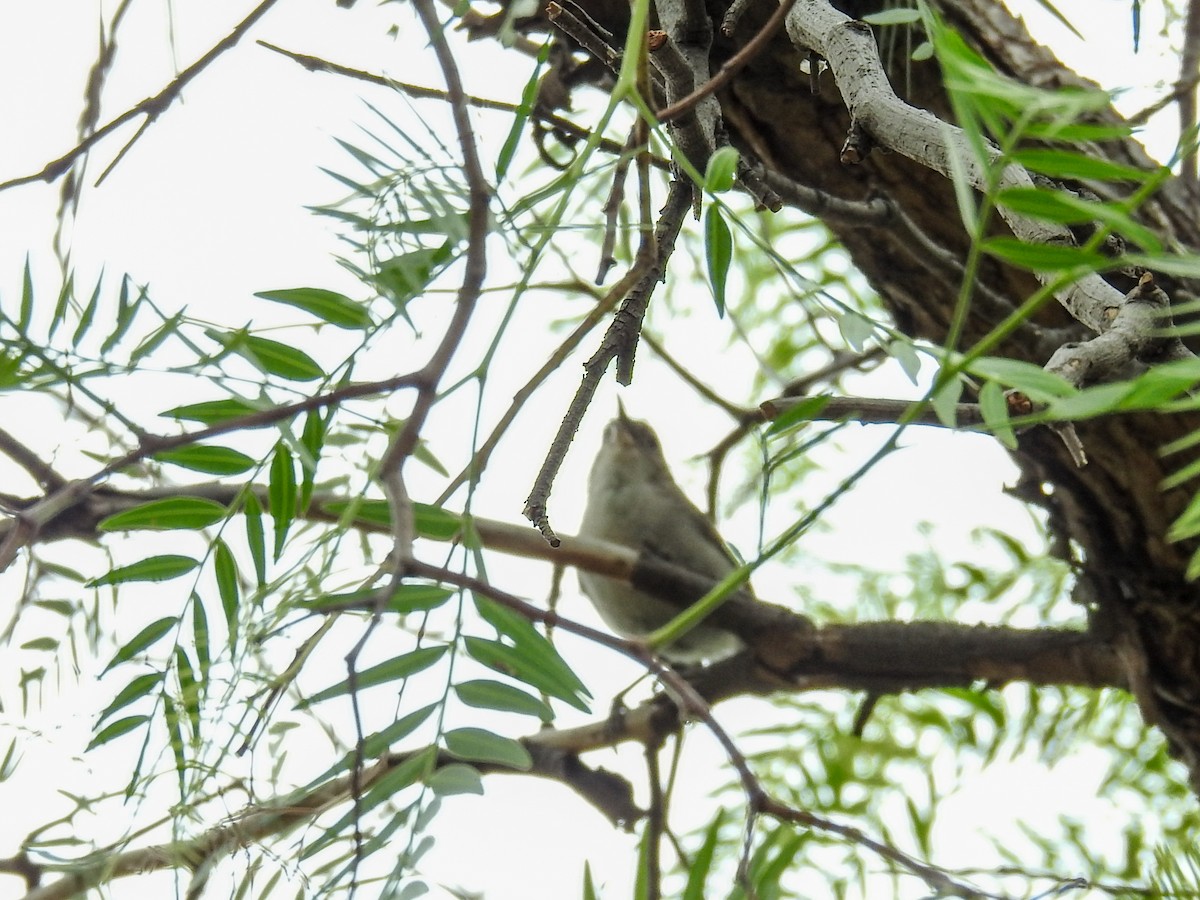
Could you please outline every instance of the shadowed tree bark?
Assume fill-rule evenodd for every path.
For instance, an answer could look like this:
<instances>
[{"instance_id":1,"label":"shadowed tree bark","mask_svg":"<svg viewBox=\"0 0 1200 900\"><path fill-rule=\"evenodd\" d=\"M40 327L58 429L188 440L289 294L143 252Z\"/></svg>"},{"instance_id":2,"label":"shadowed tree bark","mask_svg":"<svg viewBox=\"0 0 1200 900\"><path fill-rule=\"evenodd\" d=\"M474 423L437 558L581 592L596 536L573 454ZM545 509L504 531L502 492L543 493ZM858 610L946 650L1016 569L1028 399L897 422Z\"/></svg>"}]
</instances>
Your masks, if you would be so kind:
<instances>
[{"instance_id":1,"label":"shadowed tree bark","mask_svg":"<svg viewBox=\"0 0 1200 900\"><path fill-rule=\"evenodd\" d=\"M895 135L854 124L836 72L868 63L861 59L830 59L816 80L807 72L816 60L798 40L792 20L829 5L800 3L790 14L789 22L717 92L721 124L730 141L785 201L824 219L881 298L899 328L913 337L945 342L970 241L959 217L952 181L925 163L879 148L893 145ZM1087 606L1094 631L1114 644L1147 721L1161 728L1190 771L1193 788L1200 788L1200 627L1197 587L1184 576L1194 543L1170 541L1167 529L1192 497L1191 484L1164 491L1159 482L1188 460L1160 456L1160 448L1200 427L1195 415L1139 414L1107 417L1078 425L1089 463L1078 467L1062 440L1047 428L1024 432L1014 457L1023 474L1018 493L1048 510L1059 553L1077 566L1076 600ZM1096 88L1053 58L1001 4L984 0L933 4L947 24L1004 76L1044 89ZM984 335L1039 287L1034 277L989 257L982 261L960 347ZM1167 246L1190 252L1200 247L1197 195L1184 181L1170 177L1135 214ZM1060 345L1095 336L1057 304L1048 303L994 352L1043 366ZM892 88L904 102L952 123L951 107L937 62L914 62L884 53ZM712 35L709 68L714 74L761 30L776 7L752 3L727 37L720 28L728 7L720 1L705 4ZM1135 140L1108 140L1076 148L1093 156L1150 171L1158 166ZM583 2L586 13L623 45L623 4ZM835 8L847 16L834 29L864 29L859 17L879 10L879 2L841 2ZM1176 304L1196 295L1196 283L1156 274L1156 282ZM1135 283L1128 274L1108 274L1113 310ZM866 149L860 162L845 163L848 136ZM1095 114L1096 124L1123 124L1116 110ZM547 29L544 20L523 20L524 29ZM838 201L851 201L856 210L848 215Z\"/></svg>"}]
</instances>

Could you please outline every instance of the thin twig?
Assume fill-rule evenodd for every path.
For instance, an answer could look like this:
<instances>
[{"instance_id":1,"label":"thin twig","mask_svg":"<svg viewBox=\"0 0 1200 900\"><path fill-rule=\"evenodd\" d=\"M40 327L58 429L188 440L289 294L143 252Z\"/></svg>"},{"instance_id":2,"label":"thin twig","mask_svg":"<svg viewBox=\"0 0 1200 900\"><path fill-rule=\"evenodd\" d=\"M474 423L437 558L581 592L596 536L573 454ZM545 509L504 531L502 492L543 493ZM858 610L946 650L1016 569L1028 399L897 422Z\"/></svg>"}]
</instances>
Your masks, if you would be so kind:
<instances>
[{"instance_id":1,"label":"thin twig","mask_svg":"<svg viewBox=\"0 0 1200 900\"><path fill-rule=\"evenodd\" d=\"M726 84L763 49L781 26L796 0L784 0L761 30L742 48L732 57L724 63L715 75L694 89L688 94L657 113L658 120L665 122L672 120L682 115L706 97L714 93Z\"/></svg>"},{"instance_id":2,"label":"thin twig","mask_svg":"<svg viewBox=\"0 0 1200 900\"><path fill-rule=\"evenodd\" d=\"M139 116L146 116L148 121L154 121L179 98L187 84L223 53L237 44L246 33L278 0L264 0L226 36L194 63L185 69L160 92L142 101L91 133L71 150L47 164L38 172L16 178L0 183L0 190L38 181L52 182L73 166L76 160L89 151L92 147L126 123Z\"/></svg>"}]
</instances>

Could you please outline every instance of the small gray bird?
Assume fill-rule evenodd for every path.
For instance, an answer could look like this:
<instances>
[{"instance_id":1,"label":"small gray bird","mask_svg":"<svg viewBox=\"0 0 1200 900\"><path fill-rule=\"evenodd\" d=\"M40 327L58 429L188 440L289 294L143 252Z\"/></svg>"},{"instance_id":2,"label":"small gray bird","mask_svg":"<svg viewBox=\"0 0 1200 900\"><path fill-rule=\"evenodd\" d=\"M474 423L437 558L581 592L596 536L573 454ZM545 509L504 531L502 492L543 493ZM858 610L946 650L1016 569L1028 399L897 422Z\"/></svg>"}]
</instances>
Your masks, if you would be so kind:
<instances>
[{"instance_id":1,"label":"small gray bird","mask_svg":"<svg viewBox=\"0 0 1200 900\"><path fill-rule=\"evenodd\" d=\"M721 579L738 565L708 519L690 502L672 478L655 433L648 424L628 418L620 405L617 418L608 423L589 478L588 499L579 533L581 537L603 540L653 555L716 581ZM580 585L608 626L624 637L640 637L663 625L682 610L644 593L625 583L579 570ZM689 664L726 658L742 648L742 641L733 633L707 624L698 626L660 652L671 662Z\"/></svg>"}]
</instances>

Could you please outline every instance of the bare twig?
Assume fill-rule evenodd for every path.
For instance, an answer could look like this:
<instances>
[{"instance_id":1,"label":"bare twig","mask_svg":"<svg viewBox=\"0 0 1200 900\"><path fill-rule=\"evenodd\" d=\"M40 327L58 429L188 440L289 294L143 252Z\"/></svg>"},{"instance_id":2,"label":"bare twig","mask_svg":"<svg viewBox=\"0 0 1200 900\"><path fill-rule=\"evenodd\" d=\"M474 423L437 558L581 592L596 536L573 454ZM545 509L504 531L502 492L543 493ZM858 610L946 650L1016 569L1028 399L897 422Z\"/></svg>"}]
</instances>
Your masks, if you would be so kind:
<instances>
[{"instance_id":1,"label":"bare twig","mask_svg":"<svg viewBox=\"0 0 1200 900\"><path fill-rule=\"evenodd\" d=\"M278 0L264 0L224 38L218 42L197 61L185 69L159 93L142 101L91 133L74 148L46 165L38 172L16 178L0 183L0 190L38 181L52 182L73 166L76 160L88 152L92 147L126 123L140 116L147 116L147 122L153 122L180 97L185 87L219 56L237 44L250 29Z\"/></svg>"}]
</instances>

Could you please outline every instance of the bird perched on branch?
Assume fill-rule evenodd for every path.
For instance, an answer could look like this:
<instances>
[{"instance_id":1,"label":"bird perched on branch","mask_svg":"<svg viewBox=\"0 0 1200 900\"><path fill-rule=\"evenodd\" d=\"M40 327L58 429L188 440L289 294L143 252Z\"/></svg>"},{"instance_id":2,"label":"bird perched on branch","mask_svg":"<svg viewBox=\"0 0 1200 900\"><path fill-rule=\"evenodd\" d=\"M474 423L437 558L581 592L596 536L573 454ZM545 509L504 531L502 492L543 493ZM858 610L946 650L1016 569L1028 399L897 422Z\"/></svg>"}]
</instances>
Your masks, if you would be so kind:
<instances>
[{"instance_id":1,"label":"bird perched on branch","mask_svg":"<svg viewBox=\"0 0 1200 900\"><path fill-rule=\"evenodd\" d=\"M620 405L617 417L606 426L602 443L589 476L587 503L579 533L581 537L606 541L653 555L717 582L737 567L737 562L708 519L691 503L672 478L656 434L648 424L628 418ZM640 637L665 624L683 609L619 581L579 570L580 585L608 626L624 637ZM703 623L660 651L671 662L688 664L723 659L738 651L744 645L733 632Z\"/></svg>"}]
</instances>

